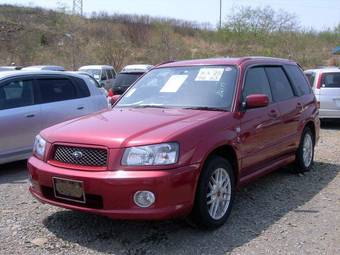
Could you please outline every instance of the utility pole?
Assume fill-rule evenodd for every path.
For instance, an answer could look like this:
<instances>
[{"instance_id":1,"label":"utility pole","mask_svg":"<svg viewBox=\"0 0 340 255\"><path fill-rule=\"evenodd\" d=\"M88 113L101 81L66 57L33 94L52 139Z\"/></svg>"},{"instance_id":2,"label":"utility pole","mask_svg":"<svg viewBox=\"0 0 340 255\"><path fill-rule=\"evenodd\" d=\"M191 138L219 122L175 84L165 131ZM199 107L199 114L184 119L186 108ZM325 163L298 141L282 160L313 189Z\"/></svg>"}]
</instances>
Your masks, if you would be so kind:
<instances>
[{"instance_id":1,"label":"utility pole","mask_svg":"<svg viewBox=\"0 0 340 255\"><path fill-rule=\"evenodd\" d=\"M73 15L78 15L83 16L83 0L73 0Z\"/></svg>"},{"instance_id":2,"label":"utility pole","mask_svg":"<svg viewBox=\"0 0 340 255\"><path fill-rule=\"evenodd\" d=\"M222 0L220 0L220 16L219 25L219 29L222 29Z\"/></svg>"}]
</instances>

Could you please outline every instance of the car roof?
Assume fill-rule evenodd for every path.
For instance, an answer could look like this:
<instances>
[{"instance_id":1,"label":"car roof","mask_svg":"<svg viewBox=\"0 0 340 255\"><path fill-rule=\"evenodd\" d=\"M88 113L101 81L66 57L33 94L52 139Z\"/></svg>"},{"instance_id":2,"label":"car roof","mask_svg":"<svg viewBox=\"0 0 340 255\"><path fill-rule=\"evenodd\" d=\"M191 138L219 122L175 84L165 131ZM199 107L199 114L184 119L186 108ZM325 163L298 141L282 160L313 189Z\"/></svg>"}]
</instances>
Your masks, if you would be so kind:
<instances>
[{"instance_id":1,"label":"car roof","mask_svg":"<svg viewBox=\"0 0 340 255\"><path fill-rule=\"evenodd\" d=\"M306 73L310 72L323 73L338 72L340 72L340 68L334 67L327 67L323 68L310 69L303 71Z\"/></svg>"},{"instance_id":2,"label":"car roof","mask_svg":"<svg viewBox=\"0 0 340 255\"><path fill-rule=\"evenodd\" d=\"M128 65L123 68L121 72L122 73L132 73L136 72L136 73L138 72L142 73L146 72L152 68L153 66L154 65L142 64L136 64L134 65Z\"/></svg>"},{"instance_id":3,"label":"car roof","mask_svg":"<svg viewBox=\"0 0 340 255\"><path fill-rule=\"evenodd\" d=\"M247 62L252 61L259 61L286 63L291 63L289 64L295 63L294 61L287 59L277 58L258 56L251 56L247 57L225 57L219 58L199 59L193 60L175 61L169 62L162 64L158 65L157 68L166 67L171 67L190 66L211 65L240 65Z\"/></svg>"},{"instance_id":4,"label":"car roof","mask_svg":"<svg viewBox=\"0 0 340 255\"><path fill-rule=\"evenodd\" d=\"M84 69L99 69L106 68L113 69L113 67L108 65L86 65L88 66L83 66L79 68L79 70Z\"/></svg>"},{"instance_id":5,"label":"car roof","mask_svg":"<svg viewBox=\"0 0 340 255\"><path fill-rule=\"evenodd\" d=\"M28 66L21 69L22 70L43 70L60 71L64 71L65 69L65 68L61 66L51 65L36 65L34 66Z\"/></svg>"},{"instance_id":6,"label":"car roof","mask_svg":"<svg viewBox=\"0 0 340 255\"><path fill-rule=\"evenodd\" d=\"M0 72L0 80L8 78L13 78L22 76L39 75L60 75L64 76L66 75L75 77L80 78L82 78L82 75L80 74L73 73L61 71L56 71L38 70L37 71L31 70L24 71L20 70L17 70L13 71L6 71Z\"/></svg>"}]
</instances>

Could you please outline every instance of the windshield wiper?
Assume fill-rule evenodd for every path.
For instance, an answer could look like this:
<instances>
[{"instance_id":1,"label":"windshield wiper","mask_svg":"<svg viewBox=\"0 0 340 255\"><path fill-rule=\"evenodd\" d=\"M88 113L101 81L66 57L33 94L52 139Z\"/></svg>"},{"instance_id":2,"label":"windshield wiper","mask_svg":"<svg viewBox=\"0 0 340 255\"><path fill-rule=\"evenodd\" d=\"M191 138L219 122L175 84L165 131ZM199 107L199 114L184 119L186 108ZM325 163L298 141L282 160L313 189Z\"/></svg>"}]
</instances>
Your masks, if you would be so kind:
<instances>
[{"instance_id":1,"label":"windshield wiper","mask_svg":"<svg viewBox=\"0 0 340 255\"><path fill-rule=\"evenodd\" d=\"M202 106L204 107L196 106L198 107L183 107L183 109L196 110L200 110L215 111L227 111L227 109L218 107L206 107Z\"/></svg>"},{"instance_id":2,"label":"windshield wiper","mask_svg":"<svg viewBox=\"0 0 340 255\"><path fill-rule=\"evenodd\" d=\"M132 107L135 108L169 108L163 105L155 105L151 104L149 105L144 104L146 105L136 105Z\"/></svg>"}]
</instances>

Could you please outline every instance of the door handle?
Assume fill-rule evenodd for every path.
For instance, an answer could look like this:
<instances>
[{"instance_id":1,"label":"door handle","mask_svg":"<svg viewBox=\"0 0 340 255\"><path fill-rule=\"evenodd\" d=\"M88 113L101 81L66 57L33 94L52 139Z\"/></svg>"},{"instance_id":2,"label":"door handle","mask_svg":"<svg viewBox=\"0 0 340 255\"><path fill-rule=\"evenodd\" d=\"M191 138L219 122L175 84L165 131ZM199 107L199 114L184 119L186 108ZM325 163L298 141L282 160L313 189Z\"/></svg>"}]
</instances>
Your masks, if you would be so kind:
<instances>
[{"instance_id":1,"label":"door handle","mask_svg":"<svg viewBox=\"0 0 340 255\"><path fill-rule=\"evenodd\" d=\"M28 114L27 113L26 118L31 118L35 117L35 114Z\"/></svg>"},{"instance_id":2,"label":"door handle","mask_svg":"<svg viewBox=\"0 0 340 255\"><path fill-rule=\"evenodd\" d=\"M277 118L278 116L278 112L275 110L274 109L270 110L270 112L268 114L269 117L273 118Z\"/></svg>"},{"instance_id":3,"label":"door handle","mask_svg":"<svg viewBox=\"0 0 340 255\"><path fill-rule=\"evenodd\" d=\"M301 114L302 111L303 113L304 108L302 104L301 103L297 103L296 109L297 108Z\"/></svg>"},{"instance_id":4,"label":"door handle","mask_svg":"<svg viewBox=\"0 0 340 255\"><path fill-rule=\"evenodd\" d=\"M77 110L83 110L85 108L83 106L79 106L78 108L77 106Z\"/></svg>"}]
</instances>

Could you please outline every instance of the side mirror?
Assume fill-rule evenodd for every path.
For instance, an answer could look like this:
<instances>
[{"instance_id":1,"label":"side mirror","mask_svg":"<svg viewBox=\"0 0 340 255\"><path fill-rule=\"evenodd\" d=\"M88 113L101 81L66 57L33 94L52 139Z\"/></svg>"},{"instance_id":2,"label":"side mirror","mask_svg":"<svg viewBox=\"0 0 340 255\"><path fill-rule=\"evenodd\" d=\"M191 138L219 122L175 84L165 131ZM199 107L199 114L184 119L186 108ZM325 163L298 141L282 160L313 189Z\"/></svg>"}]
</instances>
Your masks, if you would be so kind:
<instances>
[{"instance_id":1,"label":"side mirror","mask_svg":"<svg viewBox=\"0 0 340 255\"><path fill-rule=\"evenodd\" d=\"M267 95L263 94L254 94L246 97L246 102L245 100L246 108L249 109L263 107L267 106L269 103L269 99Z\"/></svg>"}]
</instances>

